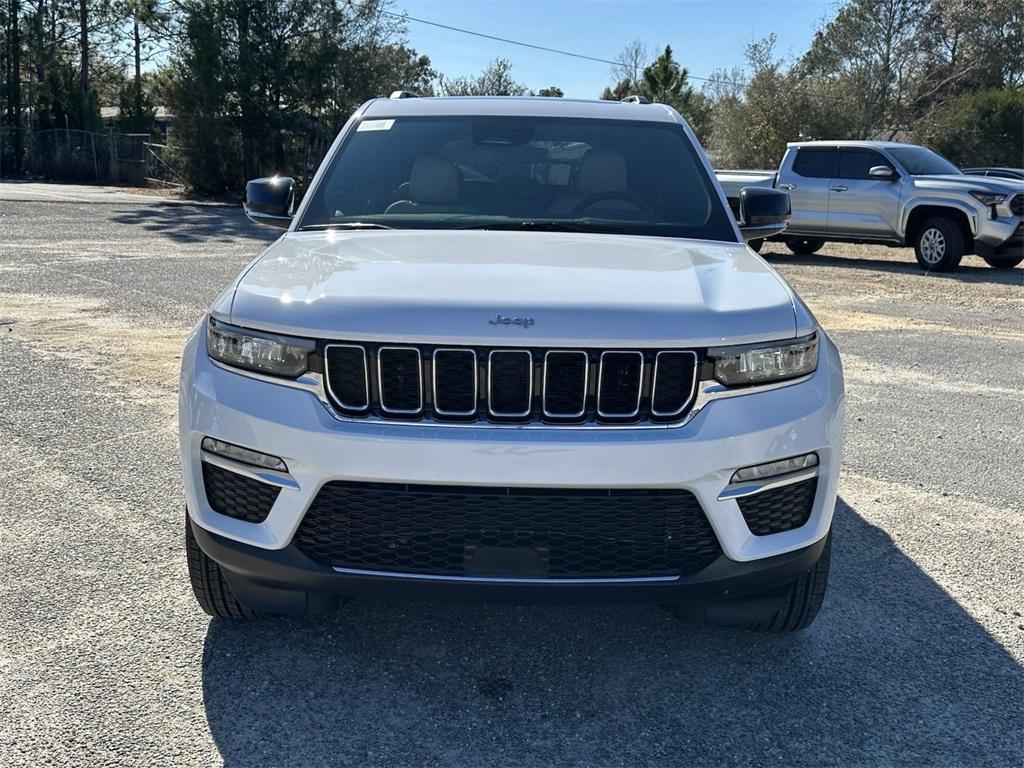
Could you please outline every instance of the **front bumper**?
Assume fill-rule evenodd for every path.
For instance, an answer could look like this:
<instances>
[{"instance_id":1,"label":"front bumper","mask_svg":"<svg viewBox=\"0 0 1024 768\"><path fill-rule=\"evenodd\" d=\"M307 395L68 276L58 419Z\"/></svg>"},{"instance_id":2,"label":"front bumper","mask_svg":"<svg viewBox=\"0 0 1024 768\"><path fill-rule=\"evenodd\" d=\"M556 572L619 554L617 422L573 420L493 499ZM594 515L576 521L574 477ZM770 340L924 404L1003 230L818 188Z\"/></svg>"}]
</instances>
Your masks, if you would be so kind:
<instances>
[{"instance_id":1,"label":"front bumper","mask_svg":"<svg viewBox=\"0 0 1024 768\"><path fill-rule=\"evenodd\" d=\"M1024 246L1024 219L1018 215L1005 215L1009 212L1004 210L1003 214L993 219L990 209L986 208L983 213L977 216L976 232L974 236L975 250L979 255L1000 255L1014 253L1019 253Z\"/></svg>"},{"instance_id":2,"label":"front bumper","mask_svg":"<svg viewBox=\"0 0 1024 768\"><path fill-rule=\"evenodd\" d=\"M836 494L843 435L844 394L840 361L833 343L822 333L818 371L800 384L710 402L691 420L681 427L622 429L555 427L548 429L495 429L484 426L456 429L425 425L365 423L338 420L313 393L262 381L216 366L207 356L201 334L194 334L184 350L179 403L180 442L188 510L196 528L257 550L294 551L291 541L309 505L327 481L470 486L548 488L686 489L696 495L729 562L746 563L796 552L822 541L830 529ZM752 534L735 499L722 496L735 469L814 451L820 458L818 490L809 520L799 528L769 535ZM266 519L258 524L218 514L208 503L203 484L201 442L205 435L282 457L290 470ZM216 561L224 549L208 552ZM387 581L401 581L402 577L380 577Z\"/></svg>"},{"instance_id":3,"label":"front bumper","mask_svg":"<svg viewBox=\"0 0 1024 768\"><path fill-rule=\"evenodd\" d=\"M190 521L194 536L202 551L221 565L234 593L246 606L261 613L299 615L331 612L346 597L528 604L595 604L638 603L671 605L682 616L697 621L726 624L755 623L771 619L784 599L793 580L814 567L827 545L826 538L801 549L754 562L739 563L722 556L698 573L669 582L608 584L549 582L486 582L453 578L411 579L372 574L338 573L313 562L293 545L280 550L264 550L211 533Z\"/></svg>"},{"instance_id":4,"label":"front bumper","mask_svg":"<svg viewBox=\"0 0 1024 768\"><path fill-rule=\"evenodd\" d=\"M984 257L989 256L1020 255L1024 252L1024 222L1020 222L1006 239L999 241L992 237L988 241L980 239L975 241L975 250L977 254Z\"/></svg>"}]
</instances>

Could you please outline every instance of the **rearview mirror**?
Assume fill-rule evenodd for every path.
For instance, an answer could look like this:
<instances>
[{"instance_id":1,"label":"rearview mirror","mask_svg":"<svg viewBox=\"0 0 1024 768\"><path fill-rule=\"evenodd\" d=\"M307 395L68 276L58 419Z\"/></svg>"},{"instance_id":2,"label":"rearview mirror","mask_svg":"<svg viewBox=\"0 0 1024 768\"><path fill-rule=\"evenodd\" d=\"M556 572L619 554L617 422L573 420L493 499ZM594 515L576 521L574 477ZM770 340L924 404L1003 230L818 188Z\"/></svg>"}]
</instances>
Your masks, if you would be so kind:
<instances>
[{"instance_id":1,"label":"rearview mirror","mask_svg":"<svg viewBox=\"0 0 1024 768\"><path fill-rule=\"evenodd\" d=\"M896 174L893 168L885 165L878 165L870 168L868 173L870 178L880 180L891 180L895 178Z\"/></svg>"},{"instance_id":2,"label":"rearview mirror","mask_svg":"<svg viewBox=\"0 0 1024 768\"><path fill-rule=\"evenodd\" d=\"M294 178L275 175L274 177L255 179L247 182L243 207L248 218L257 223L286 229L293 219L292 211L294 202Z\"/></svg>"},{"instance_id":3,"label":"rearview mirror","mask_svg":"<svg viewBox=\"0 0 1024 768\"><path fill-rule=\"evenodd\" d=\"M747 242L758 240L781 233L786 227L791 211L789 194L780 190L761 187L745 187L740 190L739 199L739 225L741 233Z\"/></svg>"}]
</instances>

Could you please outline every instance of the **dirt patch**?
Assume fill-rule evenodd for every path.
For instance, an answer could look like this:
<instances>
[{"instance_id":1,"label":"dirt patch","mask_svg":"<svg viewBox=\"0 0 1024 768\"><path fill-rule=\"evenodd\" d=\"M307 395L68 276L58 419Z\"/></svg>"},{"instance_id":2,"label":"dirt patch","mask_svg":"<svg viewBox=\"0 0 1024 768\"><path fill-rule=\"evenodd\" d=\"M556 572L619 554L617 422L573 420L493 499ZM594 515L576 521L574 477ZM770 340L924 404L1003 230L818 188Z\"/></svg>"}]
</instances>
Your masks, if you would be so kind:
<instances>
[{"instance_id":1,"label":"dirt patch","mask_svg":"<svg viewBox=\"0 0 1024 768\"><path fill-rule=\"evenodd\" d=\"M30 343L45 354L66 360L104 379L145 383L146 387L138 390L138 398L174 412L176 405L176 394L181 354L188 332L177 328L141 326L113 313L103 301L13 293L1 293L0 298L0 339L13 338Z\"/></svg>"},{"instance_id":2,"label":"dirt patch","mask_svg":"<svg viewBox=\"0 0 1024 768\"><path fill-rule=\"evenodd\" d=\"M958 395L966 393L984 396L1001 397L1017 397L1021 394L1019 389L969 382L957 379L946 379L922 372L877 364L859 356L848 354L842 354L844 374L851 389L863 383L878 384L883 381L885 387L898 386L905 386L913 390L928 389L941 394Z\"/></svg>"},{"instance_id":3,"label":"dirt patch","mask_svg":"<svg viewBox=\"0 0 1024 768\"><path fill-rule=\"evenodd\" d=\"M874 313L839 307L811 307L823 327L828 331L863 331L872 332L887 331L924 332L970 336L984 335L989 338L994 338L1018 341L1024 340L1024 332L997 327L984 327L973 324L961 326L901 316Z\"/></svg>"}]
</instances>

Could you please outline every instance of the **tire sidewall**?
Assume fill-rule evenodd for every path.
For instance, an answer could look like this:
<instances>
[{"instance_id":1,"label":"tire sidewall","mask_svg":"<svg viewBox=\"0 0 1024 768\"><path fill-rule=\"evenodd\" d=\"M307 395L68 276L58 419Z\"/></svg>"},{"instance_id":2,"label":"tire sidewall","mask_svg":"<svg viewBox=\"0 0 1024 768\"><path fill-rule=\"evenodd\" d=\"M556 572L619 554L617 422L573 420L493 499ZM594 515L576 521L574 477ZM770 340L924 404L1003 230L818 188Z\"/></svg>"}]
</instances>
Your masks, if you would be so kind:
<instances>
[{"instance_id":1,"label":"tire sidewall","mask_svg":"<svg viewBox=\"0 0 1024 768\"><path fill-rule=\"evenodd\" d=\"M958 225L950 219L945 217L933 217L924 223L917 234L914 245L916 257L921 268L928 272L946 272L955 269L959 264L964 254L964 237ZM941 256L936 260L929 260L925 255L931 246L928 240L932 240L936 237L935 232L941 237L942 246L944 250Z\"/></svg>"},{"instance_id":2,"label":"tire sidewall","mask_svg":"<svg viewBox=\"0 0 1024 768\"><path fill-rule=\"evenodd\" d=\"M1024 254L1020 255L1007 254L1005 255L982 256L983 260L991 267L997 269L1010 269L1024 262Z\"/></svg>"},{"instance_id":3,"label":"tire sidewall","mask_svg":"<svg viewBox=\"0 0 1024 768\"><path fill-rule=\"evenodd\" d=\"M799 255L811 255L817 252L824 246L826 241L818 238L807 238L791 237L786 240L786 247L793 253Z\"/></svg>"}]
</instances>

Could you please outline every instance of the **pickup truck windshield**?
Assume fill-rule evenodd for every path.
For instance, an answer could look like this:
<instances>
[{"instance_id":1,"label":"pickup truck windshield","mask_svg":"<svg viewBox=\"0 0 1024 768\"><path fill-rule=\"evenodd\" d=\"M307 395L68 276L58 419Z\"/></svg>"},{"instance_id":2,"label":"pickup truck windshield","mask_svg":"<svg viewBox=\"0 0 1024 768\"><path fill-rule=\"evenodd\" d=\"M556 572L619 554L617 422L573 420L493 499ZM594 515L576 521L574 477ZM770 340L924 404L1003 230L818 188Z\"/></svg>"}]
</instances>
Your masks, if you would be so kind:
<instances>
[{"instance_id":1,"label":"pickup truck windshield","mask_svg":"<svg viewBox=\"0 0 1024 768\"><path fill-rule=\"evenodd\" d=\"M418 117L387 119L363 119L347 136L312 195L298 229L364 226L451 229L520 229L538 231L587 231L737 241L731 219L701 161L697 150L680 125L638 121L544 118Z\"/></svg>"},{"instance_id":2,"label":"pickup truck windshield","mask_svg":"<svg viewBox=\"0 0 1024 768\"><path fill-rule=\"evenodd\" d=\"M958 175L962 172L952 163L940 155L929 149L922 147L896 147L888 150L892 155L906 170L910 175L946 175L953 174Z\"/></svg>"}]
</instances>

